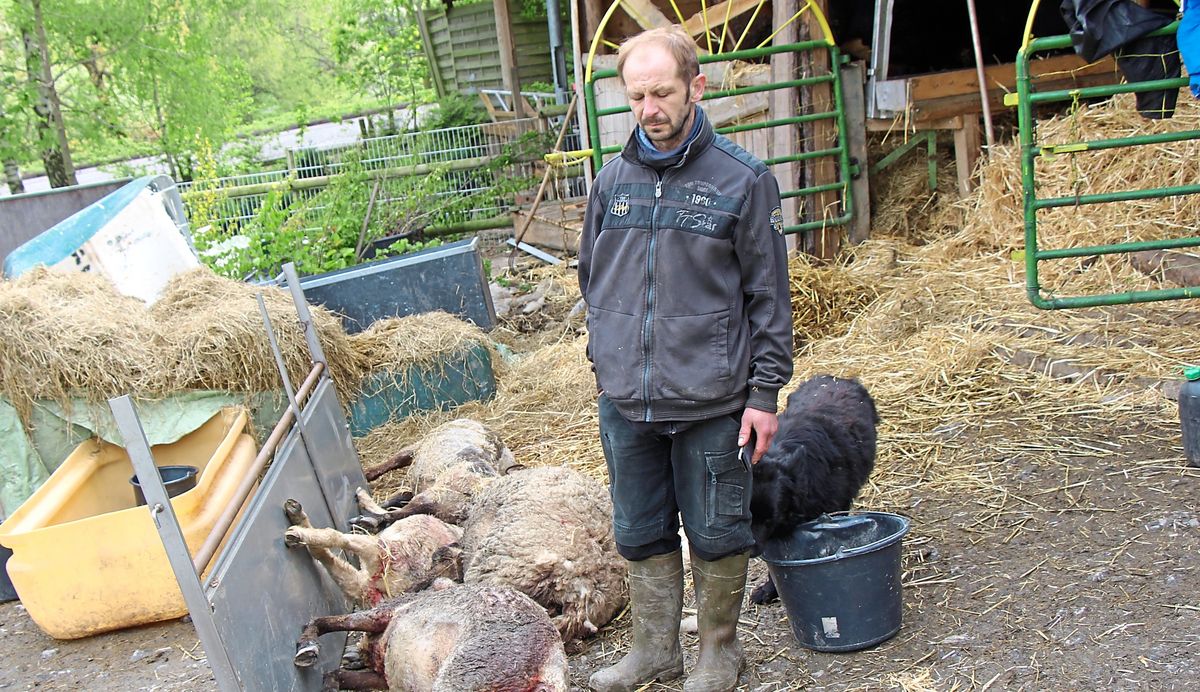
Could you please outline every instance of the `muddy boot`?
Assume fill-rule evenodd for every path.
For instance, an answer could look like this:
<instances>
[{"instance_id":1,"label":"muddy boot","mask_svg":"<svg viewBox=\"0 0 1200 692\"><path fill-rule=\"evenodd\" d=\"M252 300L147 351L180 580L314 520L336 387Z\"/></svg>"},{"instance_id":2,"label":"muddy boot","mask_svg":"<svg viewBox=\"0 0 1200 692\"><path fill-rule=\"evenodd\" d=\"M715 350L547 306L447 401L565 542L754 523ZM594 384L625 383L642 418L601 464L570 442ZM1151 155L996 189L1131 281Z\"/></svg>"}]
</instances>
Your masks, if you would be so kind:
<instances>
[{"instance_id":1,"label":"muddy boot","mask_svg":"<svg viewBox=\"0 0 1200 692\"><path fill-rule=\"evenodd\" d=\"M692 570L696 596L700 647L696 665L683 686L684 692L726 692L735 689L740 671L744 663L744 654L737 637L737 624L741 610L749 557L747 553L729 556L713 562L701 560L692 552Z\"/></svg>"},{"instance_id":2,"label":"muddy boot","mask_svg":"<svg viewBox=\"0 0 1200 692\"><path fill-rule=\"evenodd\" d=\"M628 563L631 610L633 630L631 649L619 662L592 675L589 681L590 689L600 692L622 692L634 690L649 682L673 680L683 673L683 659L679 639L679 630L682 607L683 587L682 551L677 550L671 553Z\"/></svg>"}]
</instances>

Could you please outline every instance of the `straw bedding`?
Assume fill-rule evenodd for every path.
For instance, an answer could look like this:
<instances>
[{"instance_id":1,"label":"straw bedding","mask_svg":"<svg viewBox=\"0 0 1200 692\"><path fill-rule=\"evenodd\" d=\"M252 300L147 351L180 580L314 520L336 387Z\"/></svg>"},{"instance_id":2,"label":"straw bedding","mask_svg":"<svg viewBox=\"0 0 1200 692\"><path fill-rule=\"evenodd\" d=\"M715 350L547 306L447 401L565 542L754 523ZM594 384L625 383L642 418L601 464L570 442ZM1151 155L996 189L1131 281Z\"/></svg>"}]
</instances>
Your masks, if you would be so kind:
<instances>
[{"instance_id":1,"label":"straw bedding","mask_svg":"<svg viewBox=\"0 0 1200 692\"><path fill-rule=\"evenodd\" d=\"M981 186L968 199L930 198L914 234L891 228L827 266L796 257L790 266L796 342L795 384L818 372L857 377L872 391L881 412L879 463L862 503L867 506L903 508L916 484L936 484L954 492L1002 493L986 472L962 461L965 435L986 433L989 426L1034 423L1042 430L1056 417L1101 409L1114 417L1153 410L1165 418L1174 416L1173 402L1163 395L1163 384L1178 379L1180 366L1200 362L1200 343L1187 300L1113 308L1046 312L1032 307L1025 297L1019 160L1016 146L999 145L981 165ZM596 429L594 381L584 355L585 337L563 330L559 340L525 357L501 379L495 400L392 424L359 441L364 461L381 460L444 419L460 415L477 417L498 431L523 464L567 463L602 478L605 472ZM1042 196L1078 189L1082 195L1118 186L1139 187L1196 182L1200 168L1179 163L1200 160L1200 143L1126 150L1091 161L1085 155L1056 157L1040 174ZM1040 217L1045 246L1091 245L1145 237L1166 237L1200 217L1194 208L1200 197L1180 200L1091 207ZM1151 122L1140 119L1129 100L1122 99L1042 122L1041 135L1047 142L1063 141L1078 129L1091 139L1166 129L1199 127L1200 107L1182 100L1175 121ZM1068 267L1048 270L1043 285L1068 294L1160 288L1161 284L1116 257L1070 262ZM914 156L908 165L924 176L924 160Z\"/></svg>"}]
</instances>

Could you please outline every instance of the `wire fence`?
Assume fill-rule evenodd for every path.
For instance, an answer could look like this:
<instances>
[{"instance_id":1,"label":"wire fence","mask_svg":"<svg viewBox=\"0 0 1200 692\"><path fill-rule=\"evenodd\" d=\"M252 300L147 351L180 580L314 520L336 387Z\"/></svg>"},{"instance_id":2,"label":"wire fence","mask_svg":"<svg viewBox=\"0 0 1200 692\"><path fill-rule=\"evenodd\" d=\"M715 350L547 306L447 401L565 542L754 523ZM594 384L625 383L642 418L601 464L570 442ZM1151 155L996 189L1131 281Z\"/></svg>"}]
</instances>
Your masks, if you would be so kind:
<instances>
[{"instance_id":1,"label":"wire fence","mask_svg":"<svg viewBox=\"0 0 1200 692\"><path fill-rule=\"evenodd\" d=\"M286 167L276 170L180 183L179 190L190 208L198 196L206 198L205 222L232 236L263 212L264 205L281 204L283 213L303 208L308 214L323 209L319 194L340 177L353 173L363 178L363 195L376 188L375 204L383 212L390 205L411 204L412 185L404 183L415 176L436 177L439 184L424 189L423 207L442 210L428 218L430 225L445 226L501 217L514 206L513 181L529 180L541 174L537 159L552 145L560 123L541 118L529 118L364 138L351 145L286 150ZM574 196L585 195L583 179L560 175L550 194ZM562 148L578 147L578 133L569 132Z\"/></svg>"}]
</instances>

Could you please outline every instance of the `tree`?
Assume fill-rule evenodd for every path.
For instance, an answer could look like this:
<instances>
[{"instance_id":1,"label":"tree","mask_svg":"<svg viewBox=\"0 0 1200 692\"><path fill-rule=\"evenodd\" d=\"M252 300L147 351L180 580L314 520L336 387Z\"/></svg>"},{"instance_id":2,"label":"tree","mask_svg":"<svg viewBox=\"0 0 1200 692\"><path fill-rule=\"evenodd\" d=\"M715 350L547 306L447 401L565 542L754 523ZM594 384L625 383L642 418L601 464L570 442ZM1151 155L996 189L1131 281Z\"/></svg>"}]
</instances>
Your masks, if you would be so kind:
<instances>
[{"instance_id":1,"label":"tree","mask_svg":"<svg viewBox=\"0 0 1200 692\"><path fill-rule=\"evenodd\" d=\"M76 143L93 144L123 139L154 141L176 178L188 177L189 151L198 137L222 143L248 112L249 78L235 51L228 50L231 22L253 21L271 0L0 0L0 35L12 34L24 58L20 62L4 51L0 74L22 74L28 96L23 99L5 97L2 141L12 147L13 140L19 140L26 152L37 149L54 187L74 183L71 150ZM22 130L22 120L36 125Z\"/></svg>"},{"instance_id":2,"label":"tree","mask_svg":"<svg viewBox=\"0 0 1200 692\"><path fill-rule=\"evenodd\" d=\"M335 32L333 43L335 59L346 71L343 76L349 85L374 93L387 104L397 104L405 99L414 104L427 100L431 94L429 86L430 69L422 48L416 13L423 0L341 0L338 11L341 19Z\"/></svg>"},{"instance_id":3,"label":"tree","mask_svg":"<svg viewBox=\"0 0 1200 692\"><path fill-rule=\"evenodd\" d=\"M52 61L41 0L26 0L15 4L17 24L21 36L26 70L26 89L30 95L28 102L35 116L38 149L52 187L60 187L77 184L59 96L52 70Z\"/></svg>"}]
</instances>

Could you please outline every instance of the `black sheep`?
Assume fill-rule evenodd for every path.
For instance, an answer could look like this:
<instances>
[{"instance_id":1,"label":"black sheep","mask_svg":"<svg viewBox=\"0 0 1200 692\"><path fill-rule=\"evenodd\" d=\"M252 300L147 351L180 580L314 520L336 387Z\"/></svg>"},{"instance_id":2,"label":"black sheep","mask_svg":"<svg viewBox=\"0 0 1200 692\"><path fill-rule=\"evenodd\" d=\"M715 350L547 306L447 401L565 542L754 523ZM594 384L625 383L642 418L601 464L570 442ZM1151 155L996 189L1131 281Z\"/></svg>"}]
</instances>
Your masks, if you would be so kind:
<instances>
[{"instance_id":1,"label":"black sheep","mask_svg":"<svg viewBox=\"0 0 1200 692\"><path fill-rule=\"evenodd\" d=\"M878 418L873 400L865 388L855 380L818 375L804 383L788 397L787 409L779 416L779 430L762 459L753 467L752 524L758 554L769 539L785 536L799 524L816 518L825 513L849 510L853 500L867 480L873 468L876 452ZM752 603L768 603L778 596L770 577L751 594Z\"/></svg>"}]
</instances>

